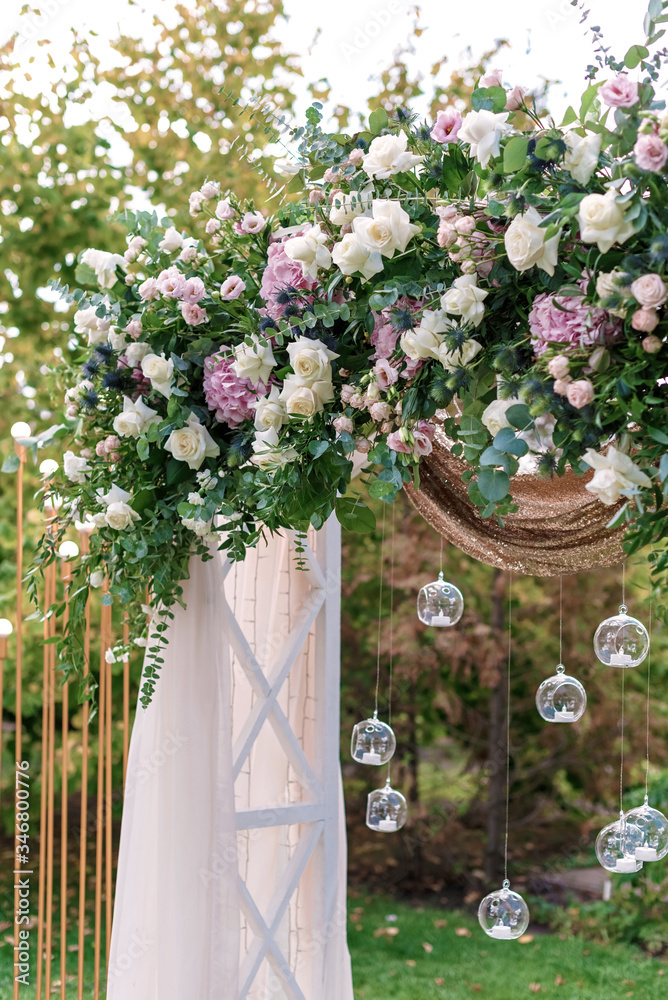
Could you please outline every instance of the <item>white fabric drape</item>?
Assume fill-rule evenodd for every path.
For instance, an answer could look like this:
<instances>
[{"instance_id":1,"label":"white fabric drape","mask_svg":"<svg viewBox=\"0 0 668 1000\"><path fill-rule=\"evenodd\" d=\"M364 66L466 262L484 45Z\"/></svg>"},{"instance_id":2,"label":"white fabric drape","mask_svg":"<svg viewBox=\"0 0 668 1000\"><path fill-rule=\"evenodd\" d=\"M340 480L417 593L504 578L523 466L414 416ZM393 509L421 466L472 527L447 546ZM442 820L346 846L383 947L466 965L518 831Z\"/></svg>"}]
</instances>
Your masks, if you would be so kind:
<instances>
[{"instance_id":1,"label":"white fabric drape","mask_svg":"<svg viewBox=\"0 0 668 1000\"><path fill-rule=\"evenodd\" d=\"M248 984L244 982L260 937L245 912L240 889L245 887L263 920L270 923L290 861L308 836L309 824L237 829L237 817L249 810L265 810L313 801L313 791L267 718L246 759L238 761L234 780L235 753L258 700L236 641L230 644L231 613L263 674L269 678L308 612L312 596L308 575L298 569L289 540L277 537L249 552L245 562L231 567L223 585L221 553L205 563L194 559L184 593L187 610L176 609L153 702L146 711L139 706L131 740L115 901L108 985L109 1000L236 1000L243 986L247 1000L291 1000L296 994L266 956ZM353 991L346 937L346 847L340 771L334 767L338 847L334 871L324 872L317 848L282 913L273 936L305 1000L353 1000ZM316 660L318 621L312 623L276 700L314 773L318 771L319 727L325 707L318 703L319 675L326 665ZM324 901L335 885L335 903ZM325 599L339 600L338 589Z\"/></svg>"}]
</instances>

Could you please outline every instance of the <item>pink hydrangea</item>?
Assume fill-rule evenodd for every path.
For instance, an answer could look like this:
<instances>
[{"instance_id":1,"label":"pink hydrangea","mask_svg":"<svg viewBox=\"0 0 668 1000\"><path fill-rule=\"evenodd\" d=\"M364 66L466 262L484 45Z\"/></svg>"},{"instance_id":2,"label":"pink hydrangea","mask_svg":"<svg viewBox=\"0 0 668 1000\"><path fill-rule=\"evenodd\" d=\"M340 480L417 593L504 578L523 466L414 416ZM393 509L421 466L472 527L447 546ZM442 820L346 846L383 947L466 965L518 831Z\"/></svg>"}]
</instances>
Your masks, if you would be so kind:
<instances>
[{"instance_id":1,"label":"pink hydrangea","mask_svg":"<svg viewBox=\"0 0 668 1000\"><path fill-rule=\"evenodd\" d=\"M316 285L316 280L303 276L301 263L291 260L285 252L284 245L280 240L269 244L267 264L263 272L260 293L266 304L266 313L275 320L281 318L287 303L279 304L276 300L278 294L288 288L312 290Z\"/></svg>"},{"instance_id":2,"label":"pink hydrangea","mask_svg":"<svg viewBox=\"0 0 668 1000\"><path fill-rule=\"evenodd\" d=\"M257 394L265 396L267 388L260 382L255 390L250 380L236 375L233 368L233 361L218 354L207 358L204 364L204 373L203 382L206 401L210 410L214 411L217 420L231 427L236 427L246 420L253 419L256 411L250 405L257 400Z\"/></svg>"},{"instance_id":3,"label":"pink hydrangea","mask_svg":"<svg viewBox=\"0 0 668 1000\"><path fill-rule=\"evenodd\" d=\"M543 293L535 298L529 317L532 347L536 356L541 356L551 344L563 344L563 350L567 351L602 343L611 340L619 334L621 328L619 320L613 319L607 311L593 306L587 303L584 296L561 296L551 293Z\"/></svg>"}]
</instances>

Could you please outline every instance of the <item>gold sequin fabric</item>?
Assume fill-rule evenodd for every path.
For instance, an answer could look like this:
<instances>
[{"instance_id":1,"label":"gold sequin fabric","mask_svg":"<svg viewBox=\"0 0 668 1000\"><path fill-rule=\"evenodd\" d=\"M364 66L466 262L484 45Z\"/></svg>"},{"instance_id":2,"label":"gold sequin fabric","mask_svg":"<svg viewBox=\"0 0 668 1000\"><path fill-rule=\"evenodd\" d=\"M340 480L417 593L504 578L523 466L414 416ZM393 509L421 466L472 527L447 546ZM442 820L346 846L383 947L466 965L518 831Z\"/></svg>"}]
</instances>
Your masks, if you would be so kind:
<instances>
[{"instance_id":1,"label":"gold sequin fabric","mask_svg":"<svg viewBox=\"0 0 668 1000\"><path fill-rule=\"evenodd\" d=\"M529 474L517 475L511 478L511 494L519 510L504 517L504 527L500 526L495 517L483 520L478 510L470 501L462 475L469 467L467 463L451 454L448 439L440 428L436 433L433 452L420 462L420 490L406 485L407 495L417 510L441 535L468 555L485 564L526 575L545 576L566 575L600 566L614 565L622 561L624 528L611 530L606 527L623 505L623 499L616 505L605 505L584 488L593 476L593 470L579 478L570 470L560 477L545 478Z\"/></svg>"}]
</instances>

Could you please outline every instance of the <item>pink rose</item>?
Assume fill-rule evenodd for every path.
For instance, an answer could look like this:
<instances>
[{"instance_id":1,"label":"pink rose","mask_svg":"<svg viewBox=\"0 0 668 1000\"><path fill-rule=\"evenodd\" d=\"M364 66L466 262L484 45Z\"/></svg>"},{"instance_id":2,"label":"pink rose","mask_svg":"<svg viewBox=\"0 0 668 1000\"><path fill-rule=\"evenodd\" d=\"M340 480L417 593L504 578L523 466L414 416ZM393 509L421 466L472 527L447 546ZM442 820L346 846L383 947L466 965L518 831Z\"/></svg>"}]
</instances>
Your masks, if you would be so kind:
<instances>
[{"instance_id":1,"label":"pink rose","mask_svg":"<svg viewBox=\"0 0 668 1000\"><path fill-rule=\"evenodd\" d=\"M668 289L662 278L656 274L648 273L633 281L630 287L632 295L643 308L653 310L657 309L665 303L668 296Z\"/></svg>"},{"instance_id":2,"label":"pink rose","mask_svg":"<svg viewBox=\"0 0 668 1000\"><path fill-rule=\"evenodd\" d=\"M106 452L109 453L117 450L121 446L121 442L119 437L115 435L109 435L103 442Z\"/></svg>"},{"instance_id":3,"label":"pink rose","mask_svg":"<svg viewBox=\"0 0 668 1000\"><path fill-rule=\"evenodd\" d=\"M663 344L661 340L656 335L649 335L642 340L641 345L644 351L651 354L658 352L662 348Z\"/></svg>"},{"instance_id":4,"label":"pink rose","mask_svg":"<svg viewBox=\"0 0 668 1000\"><path fill-rule=\"evenodd\" d=\"M105 458L107 453L104 440L99 440L96 445L96 455L101 458Z\"/></svg>"},{"instance_id":5,"label":"pink rose","mask_svg":"<svg viewBox=\"0 0 668 1000\"><path fill-rule=\"evenodd\" d=\"M238 299L246 288L245 283L241 277L237 275L231 275L221 284L221 299L228 301Z\"/></svg>"},{"instance_id":6,"label":"pink rose","mask_svg":"<svg viewBox=\"0 0 668 1000\"><path fill-rule=\"evenodd\" d=\"M352 420L344 415L341 415L333 420L333 426L338 434L347 433L352 434L354 427Z\"/></svg>"},{"instance_id":7,"label":"pink rose","mask_svg":"<svg viewBox=\"0 0 668 1000\"><path fill-rule=\"evenodd\" d=\"M265 218L258 212L246 212L243 217L240 224L242 232L248 234L256 234L262 231L266 224Z\"/></svg>"},{"instance_id":8,"label":"pink rose","mask_svg":"<svg viewBox=\"0 0 668 1000\"><path fill-rule=\"evenodd\" d=\"M580 409L592 402L594 395L594 388L592 383L587 379L580 379L569 383L567 388L566 395L568 402L575 408Z\"/></svg>"},{"instance_id":9,"label":"pink rose","mask_svg":"<svg viewBox=\"0 0 668 1000\"><path fill-rule=\"evenodd\" d=\"M228 199L219 200L215 210L215 215L219 220L224 221L234 218L235 212Z\"/></svg>"},{"instance_id":10,"label":"pink rose","mask_svg":"<svg viewBox=\"0 0 668 1000\"><path fill-rule=\"evenodd\" d=\"M356 391L354 387L348 384L343 384L340 391L340 395L342 402L347 404L355 393Z\"/></svg>"},{"instance_id":11,"label":"pink rose","mask_svg":"<svg viewBox=\"0 0 668 1000\"><path fill-rule=\"evenodd\" d=\"M557 355L548 362L548 371L551 376L556 379L563 379L569 374L569 359L564 355Z\"/></svg>"},{"instance_id":12,"label":"pink rose","mask_svg":"<svg viewBox=\"0 0 668 1000\"><path fill-rule=\"evenodd\" d=\"M457 140L459 130L462 124L462 116L455 108L447 108L437 112L436 122L432 128L430 134L431 138L435 141L442 144L453 142Z\"/></svg>"},{"instance_id":13,"label":"pink rose","mask_svg":"<svg viewBox=\"0 0 668 1000\"><path fill-rule=\"evenodd\" d=\"M127 325L125 332L131 339L137 340L142 332L142 323L138 320L131 320Z\"/></svg>"},{"instance_id":14,"label":"pink rose","mask_svg":"<svg viewBox=\"0 0 668 1000\"><path fill-rule=\"evenodd\" d=\"M348 401L348 405L355 409L362 409L364 406L364 397L359 393L355 391Z\"/></svg>"},{"instance_id":15,"label":"pink rose","mask_svg":"<svg viewBox=\"0 0 668 1000\"><path fill-rule=\"evenodd\" d=\"M180 306L183 317L186 323L193 326L200 325L208 321L208 316L205 309L194 303L181 302Z\"/></svg>"},{"instance_id":16,"label":"pink rose","mask_svg":"<svg viewBox=\"0 0 668 1000\"><path fill-rule=\"evenodd\" d=\"M478 86L482 88L495 87L499 87L503 86L502 79L502 70L497 68L491 70L486 76L482 78Z\"/></svg>"},{"instance_id":17,"label":"pink rose","mask_svg":"<svg viewBox=\"0 0 668 1000\"><path fill-rule=\"evenodd\" d=\"M469 216L465 216L455 220L454 227L457 234L468 236L474 232L476 228L476 223L474 219Z\"/></svg>"},{"instance_id":18,"label":"pink rose","mask_svg":"<svg viewBox=\"0 0 668 1000\"><path fill-rule=\"evenodd\" d=\"M156 299L159 295L158 283L155 278L149 277L138 288L139 296L145 301Z\"/></svg>"},{"instance_id":19,"label":"pink rose","mask_svg":"<svg viewBox=\"0 0 668 1000\"><path fill-rule=\"evenodd\" d=\"M205 200L200 191L195 191L190 194L189 199L190 214L193 216L199 213Z\"/></svg>"},{"instance_id":20,"label":"pink rose","mask_svg":"<svg viewBox=\"0 0 668 1000\"><path fill-rule=\"evenodd\" d=\"M627 74L619 74L615 79L608 81L599 89L599 93L604 102L611 107L622 108L629 108L635 105L638 101L638 87L636 83L630 80Z\"/></svg>"},{"instance_id":21,"label":"pink rose","mask_svg":"<svg viewBox=\"0 0 668 1000\"><path fill-rule=\"evenodd\" d=\"M657 312L653 309L641 308L634 313L632 317L631 324L636 331L646 333L651 333L657 326L659 322L659 318Z\"/></svg>"},{"instance_id":22,"label":"pink rose","mask_svg":"<svg viewBox=\"0 0 668 1000\"><path fill-rule=\"evenodd\" d=\"M349 157L350 163L357 166L363 161L364 153L361 148L357 147L350 152Z\"/></svg>"},{"instance_id":23,"label":"pink rose","mask_svg":"<svg viewBox=\"0 0 668 1000\"><path fill-rule=\"evenodd\" d=\"M373 421L380 422L387 420L392 414L392 408L385 402L376 401L370 404L369 411Z\"/></svg>"},{"instance_id":24,"label":"pink rose","mask_svg":"<svg viewBox=\"0 0 668 1000\"><path fill-rule=\"evenodd\" d=\"M221 222L217 219L209 219L206 224L205 230L208 235L213 235L218 232L221 228Z\"/></svg>"},{"instance_id":25,"label":"pink rose","mask_svg":"<svg viewBox=\"0 0 668 1000\"><path fill-rule=\"evenodd\" d=\"M390 449L396 452L409 454L411 450L410 446L401 437L399 431L394 431L387 436L387 444Z\"/></svg>"},{"instance_id":26,"label":"pink rose","mask_svg":"<svg viewBox=\"0 0 668 1000\"><path fill-rule=\"evenodd\" d=\"M568 387L572 380L570 377L555 380L553 387L555 393L561 395L566 395L567 393Z\"/></svg>"},{"instance_id":27,"label":"pink rose","mask_svg":"<svg viewBox=\"0 0 668 1000\"><path fill-rule=\"evenodd\" d=\"M338 179L336 170L328 167L323 176L323 180L327 183L335 183Z\"/></svg>"},{"instance_id":28,"label":"pink rose","mask_svg":"<svg viewBox=\"0 0 668 1000\"><path fill-rule=\"evenodd\" d=\"M324 200L325 196L323 192L317 188L313 188L309 193L309 202L312 206L318 204Z\"/></svg>"},{"instance_id":29,"label":"pink rose","mask_svg":"<svg viewBox=\"0 0 668 1000\"><path fill-rule=\"evenodd\" d=\"M200 277L193 277L186 280L182 296L183 301L189 303L196 303L206 296L206 289L204 283Z\"/></svg>"},{"instance_id":30,"label":"pink rose","mask_svg":"<svg viewBox=\"0 0 668 1000\"><path fill-rule=\"evenodd\" d=\"M370 440L364 437L358 437L355 442L356 450L364 454L368 453L371 449L372 445Z\"/></svg>"},{"instance_id":31,"label":"pink rose","mask_svg":"<svg viewBox=\"0 0 668 1000\"><path fill-rule=\"evenodd\" d=\"M448 248L457 242L457 232L452 222L446 219L442 219L437 230L437 239L438 245L442 248Z\"/></svg>"},{"instance_id":32,"label":"pink rose","mask_svg":"<svg viewBox=\"0 0 668 1000\"><path fill-rule=\"evenodd\" d=\"M668 159L668 147L657 133L639 135L633 149L635 161L638 167L643 170L657 173L662 171Z\"/></svg>"},{"instance_id":33,"label":"pink rose","mask_svg":"<svg viewBox=\"0 0 668 1000\"><path fill-rule=\"evenodd\" d=\"M373 372L376 377L377 382L382 391L386 391L390 385L394 384L398 381L399 375L398 370L392 366L386 358L379 358L374 367Z\"/></svg>"},{"instance_id":34,"label":"pink rose","mask_svg":"<svg viewBox=\"0 0 668 1000\"><path fill-rule=\"evenodd\" d=\"M516 85L508 94L505 109L509 111L516 111L520 109L524 103L528 90L518 85Z\"/></svg>"}]
</instances>

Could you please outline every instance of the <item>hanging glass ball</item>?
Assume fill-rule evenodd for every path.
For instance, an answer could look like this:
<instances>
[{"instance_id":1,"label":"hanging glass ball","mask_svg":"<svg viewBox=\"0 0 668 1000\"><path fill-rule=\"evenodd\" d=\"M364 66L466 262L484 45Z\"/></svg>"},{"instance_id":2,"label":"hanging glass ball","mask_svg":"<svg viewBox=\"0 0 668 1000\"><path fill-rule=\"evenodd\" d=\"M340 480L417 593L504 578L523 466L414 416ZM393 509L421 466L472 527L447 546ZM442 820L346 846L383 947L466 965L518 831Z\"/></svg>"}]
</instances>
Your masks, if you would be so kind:
<instances>
[{"instance_id":1,"label":"hanging glass ball","mask_svg":"<svg viewBox=\"0 0 668 1000\"><path fill-rule=\"evenodd\" d=\"M407 817L407 805L405 797L399 792L391 788L389 776L384 788L371 792L368 797L366 824L371 830L388 833L400 830L405 824Z\"/></svg>"},{"instance_id":2,"label":"hanging glass ball","mask_svg":"<svg viewBox=\"0 0 668 1000\"><path fill-rule=\"evenodd\" d=\"M634 823L628 821L628 817L621 812L620 819L606 826L599 834L596 841L596 852L599 863L608 871L618 873L635 873L643 867L643 861L636 858L636 849L642 845L643 839L642 833Z\"/></svg>"},{"instance_id":3,"label":"hanging glass ball","mask_svg":"<svg viewBox=\"0 0 668 1000\"><path fill-rule=\"evenodd\" d=\"M478 912L479 923L486 934L490 937L502 940L512 940L521 937L525 932L529 923L529 909L523 898L517 893L510 890L510 881L504 880L502 889L490 893L481 901Z\"/></svg>"},{"instance_id":4,"label":"hanging glass ball","mask_svg":"<svg viewBox=\"0 0 668 1000\"><path fill-rule=\"evenodd\" d=\"M650 639L645 626L637 619L627 614L627 607L621 604L618 614L605 620L598 626L594 638L594 647L596 655L603 664L623 668L635 667L642 663L649 651Z\"/></svg>"},{"instance_id":5,"label":"hanging glass ball","mask_svg":"<svg viewBox=\"0 0 668 1000\"><path fill-rule=\"evenodd\" d=\"M587 705L587 696L583 685L575 678L566 674L564 666L559 663L556 674L545 679L538 688L536 695L536 705L539 713L545 721L555 723L572 723L577 721L584 715Z\"/></svg>"},{"instance_id":6,"label":"hanging glass ball","mask_svg":"<svg viewBox=\"0 0 668 1000\"><path fill-rule=\"evenodd\" d=\"M464 602L462 594L456 586L444 580L443 572L441 571L437 580L425 585L419 592L417 602L418 619L426 625L445 627L454 625L461 619L464 608Z\"/></svg>"},{"instance_id":7,"label":"hanging glass ball","mask_svg":"<svg viewBox=\"0 0 668 1000\"><path fill-rule=\"evenodd\" d=\"M396 738L391 726L379 720L376 711L373 718L367 719L355 725L352 735L351 752L352 758L362 764L373 765L381 765L389 762L396 750Z\"/></svg>"},{"instance_id":8,"label":"hanging glass ball","mask_svg":"<svg viewBox=\"0 0 668 1000\"><path fill-rule=\"evenodd\" d=\"M668 818L661 812L649 806L647 795L643 805L626 813L627 822L632 823L640 832L640 839L635 848L635 858L641 862L661 860L668 855Z\"/></svg>"}]
</instances>

